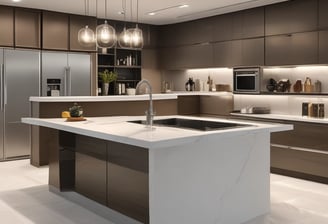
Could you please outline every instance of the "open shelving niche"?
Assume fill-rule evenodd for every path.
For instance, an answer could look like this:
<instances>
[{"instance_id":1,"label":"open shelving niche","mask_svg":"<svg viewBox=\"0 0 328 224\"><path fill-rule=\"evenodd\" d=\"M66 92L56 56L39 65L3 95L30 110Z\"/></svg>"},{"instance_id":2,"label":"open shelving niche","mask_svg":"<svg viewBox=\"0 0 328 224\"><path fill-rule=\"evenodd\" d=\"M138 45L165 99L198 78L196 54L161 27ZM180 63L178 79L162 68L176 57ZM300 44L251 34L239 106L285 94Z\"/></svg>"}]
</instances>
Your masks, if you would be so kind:
<instances>
[{"instance_id":1,"label":"open shelving niche","mask_svg":"<svg viewBox=\"0 0 328 224\"><path fill-rule=\"evenodd\" d=\"M103 71L106 69L117 72L119 78L114 82L110 84L109 93L108 95L118 95L118 84L124 84L126 88L135 88L137 84L141 79L141 49L126 49L115 47L114 48L106 49L106 51L102 49L98 49L97 59L98 69L98 73ZM101 79L98 74L98 95L102 95L101 90L102 83ZM131 60L127 59L131 56Z\"/></svg>"}]
</instances>

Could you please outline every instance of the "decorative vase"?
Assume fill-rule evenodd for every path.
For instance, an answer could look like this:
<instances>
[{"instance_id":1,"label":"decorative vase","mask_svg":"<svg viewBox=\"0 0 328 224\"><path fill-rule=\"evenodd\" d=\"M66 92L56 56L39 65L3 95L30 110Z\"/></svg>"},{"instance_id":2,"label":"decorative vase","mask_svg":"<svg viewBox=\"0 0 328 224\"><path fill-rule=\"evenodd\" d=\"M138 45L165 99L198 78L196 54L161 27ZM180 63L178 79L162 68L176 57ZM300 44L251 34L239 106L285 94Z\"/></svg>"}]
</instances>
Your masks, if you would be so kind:
<instances>
[{"instance_id":1,"label":"decorative vase","mask_svg":"<svg viewBox=\"0 0 328 224\"><path fill-rule=\"evenodd\" d=\"M109 90L109 83L103 83L102 86L102 95L106 96L107 94L108 96Z\"/></svg>"}]
</instances>

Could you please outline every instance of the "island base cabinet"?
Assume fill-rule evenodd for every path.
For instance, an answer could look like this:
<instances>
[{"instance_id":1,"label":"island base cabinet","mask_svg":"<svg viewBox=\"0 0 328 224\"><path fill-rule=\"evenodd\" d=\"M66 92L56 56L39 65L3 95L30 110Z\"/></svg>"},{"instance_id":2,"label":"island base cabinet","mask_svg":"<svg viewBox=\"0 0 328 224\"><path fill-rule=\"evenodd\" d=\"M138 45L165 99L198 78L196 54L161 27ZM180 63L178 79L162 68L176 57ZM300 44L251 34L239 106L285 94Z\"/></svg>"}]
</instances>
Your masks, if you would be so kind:
<instances>
[{"instance_id":1,"label":"island base cabinet","mask_svg":"<svg viewBox=\"0 0 328 224\"><path fill-rule=\"evenodd\" d=\"M83 195L104 205L108 204L107 203L106 176L106 171L107 163L106 159L107 151L107 145L106 141L81 135L77 135L76 138L75 166L75 191Z\"/></svg>"},{"instance_id":2,"label":"island base cabinet","mask_svg":"<svg viewBox=\"0 0 328 224\"><path fill-rule=\"evenodd\" d=\"M108 145L108 189L108 207L113 209L144 223L149 223L148 186L148 149L138 147L115 142L109 142Z\"/></svg>"}]
</instances>

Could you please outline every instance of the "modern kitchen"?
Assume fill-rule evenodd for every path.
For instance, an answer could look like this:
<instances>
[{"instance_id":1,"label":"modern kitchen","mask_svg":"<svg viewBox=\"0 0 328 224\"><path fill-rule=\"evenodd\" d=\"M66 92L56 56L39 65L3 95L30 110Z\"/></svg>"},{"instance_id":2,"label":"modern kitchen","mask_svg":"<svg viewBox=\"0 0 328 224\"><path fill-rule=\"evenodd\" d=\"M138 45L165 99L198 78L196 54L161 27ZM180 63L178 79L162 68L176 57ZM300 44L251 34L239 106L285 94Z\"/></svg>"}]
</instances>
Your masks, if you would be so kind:
<instances>
[{"instance_id":1,"label":"modern kitchen","mask_svg":"<svg viewBox=\"0 0 328 224\"><path fill-rule=\"evenodd\" d=\"M176 223L237 224L328 223L328 141L325 134L328 129L328 18L328 0L247 0L221 1L172 0L168 1L132 0L74 0L70 1L14 0L0 0L0 115L0 175L3 180L0 184L0 223L90 223L131 224L146 223L157 224Z\"/></svg>"}]
</instances>

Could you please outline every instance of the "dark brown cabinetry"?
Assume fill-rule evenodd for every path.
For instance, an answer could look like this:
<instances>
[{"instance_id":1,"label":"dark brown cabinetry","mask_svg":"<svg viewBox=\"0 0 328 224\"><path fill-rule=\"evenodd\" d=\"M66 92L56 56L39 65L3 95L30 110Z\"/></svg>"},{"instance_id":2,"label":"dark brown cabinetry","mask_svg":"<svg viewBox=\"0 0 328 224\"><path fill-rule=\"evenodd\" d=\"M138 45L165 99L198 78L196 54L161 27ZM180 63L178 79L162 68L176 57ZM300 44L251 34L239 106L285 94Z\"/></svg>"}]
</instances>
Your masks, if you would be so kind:
<instances>
[{"instance_id":1,"label":"dark brown cabinetry","mask_svg":"<svg viewBox=\"0 0 328 224\"><path fill-rule=\"evenodd\" d=\"M294 129L290 131L271 133L271 172L311 180L326 183L328 183L328 175L327 171L328 165L328 141L326 135L328 131L328 125L324 124L303 122L280 120L275 120L256 118L250 118L240 117L238 118L250 120L281 123L294 125Z\"/></svg>"},{"instance_id":2,"label":"dark brown cabinetry","mask_svg":"<svg viewBox=\"0 0 328 224\"><path fill-rule=\"evenodd\" d=\"M286 35L282 35L266 37L265 44L265 65L286 65L309 64L316 64L318 61L318 32L308 32L304 33L298 33Z\"/></svg>"},{"instance_id":3,"label":"dark brown cabinetry","mask_svg":"<svg viewBox=\"0 0 328 224\"><path fill-rule=\"evenodd\" d=\"M323 30L325 31L319 31L319 64L327 64L328 62L328 30Z\"/></svg>"},{"instance_id":4,"label":"dark brown cabinetry","mask_svg":"<svg viewBox=\"0 0 328 224\"><path fill-rule=\"evenodd\" d=\"M44 49L57 50L68 50L69 48L69 18L68 14L58 13L54 12L50 12L44 11L42 14L42 48Z\"/></svg>"},{"instance_id":5,"label":"dark brown cabinetry","mask_svg":"<svg viewBox=\"0 0 328 224\"><path fill-rule=\"evenodd\" d=\"M213 41L221 41L241 39L249 38L254 37L260 37L264 36L264 9L262 6L261 8L257 8L245 10L215 17L213 17L212 22L213 36L214 34Z\"/></svg>"},{"instance_id":6,"label":"dark brown cabinetry","mask_svg":"<svg viewBox=\"0 0 328 224\"><path fill-rule=\"evenodd\" d=\"M106 184L107 174L106 170L107 164L106 158L107 154L107 142L103 140L98 139L85 136L78 135L76 136L75 159L75 190L80 193L100 203L106 205L107 203L107 188Z\"/></svg>"},{"instance_id":7,"label":"dark brown cabinetry","mask_svg":"<svg viewBox=\"0 0 328 224\"><path fill-rule=\"evenodd\" d=\"M219 67L234 66L241 66L260 65L264 65L264 38L254 38L256 39L251 39L237 40L221 42L214 44L214 65Z\"/></svg>"},{"instance_id":8,"label":"dark brown cabinetry","mask_svg":"<svg viewBox=\"0 0 328 224\"><path fill-rule=\"evenodd\" d=\"M95 52L96 50L96 46L88 47L81 46L78 41L78 34L79 30L87 25L93 30L96 30L97 23L97 19L95 17L91 17L74 15L70 15L70 30L69 34L70 50L73 51L82 51Z\"/></svg>"},{"instance_id":9,"label":"dark brown cabinetry","mask_svg":"<svg viewBox=\"0 0 328 224\"><path fill-rule=\"evenodd\" d=\"M265 35L271 35L286 34L300 32L313 31L317 29L317 1L309 0L294 0L276 4L270 5L266 7L265 18Z\"/></svg>"},{"instance_id":10,"label":"dark brown cabinetry","mask_svg":"<svg viewBox=\"0 0 328 224\"><path fill-rule=\"evenodd\" d=\"M328 1L326 0L319 0L318 7L319 11L317 12L319 13L318 18L319 21L318 22L319 29L324 29L328 28L328 12L327 14L328 8Z\"/></svg>"},{"instance_id":11,"label":"dark brown cabinetry","mask_svg":"<svg viewBox=\"0 0 328 224\"><path fill-rule=\"evenodd\" d=\"M14 12L13 8L2 6L0 6L0 28L1 26L0 33L0 46L13 46L14 44Z\"/></svg>"},{"instance_id":12,"label":"dark brown cabinetry","mask_svg":"<svg viewBox=\"0 0 328 224\"><path fill-rule=\"evenodd\" d=\"M16 8L15 11L15 46L18 47L36 48L40 48L41 47L40 40L40 19L41 15L40 11L34 10L24 9L20 9Z\"/></svg>"},{"instance_id":13,"label":"dark brown cabinetry","mask_svg":"<svg viewBox=\"0 0 328 224\"><path fill-rule=\"evenodd\" d=\"M107 189L108 207L134 218L144 223L149 223L149 202L148 163L148 150L140 147L114 142L108 142L108 156L107 177L108 182Z\"/></svg>"}]
</instances>

